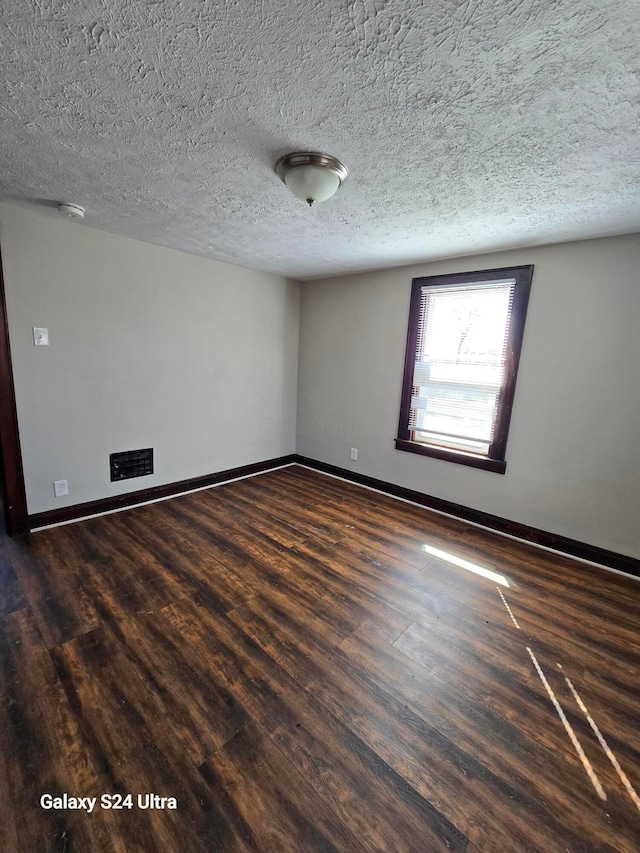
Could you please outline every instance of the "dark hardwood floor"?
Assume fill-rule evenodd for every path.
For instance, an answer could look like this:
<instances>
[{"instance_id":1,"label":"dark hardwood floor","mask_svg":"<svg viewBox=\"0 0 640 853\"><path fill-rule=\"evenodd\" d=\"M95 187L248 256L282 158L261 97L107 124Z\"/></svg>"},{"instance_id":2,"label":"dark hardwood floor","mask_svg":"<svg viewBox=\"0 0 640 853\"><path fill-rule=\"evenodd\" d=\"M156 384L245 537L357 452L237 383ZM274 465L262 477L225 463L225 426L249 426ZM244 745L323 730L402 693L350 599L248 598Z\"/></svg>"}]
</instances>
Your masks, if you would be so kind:
<instances>
[{"instance_id":1,"label":"dark hardwood floor","mask_svg":"<svg viewBox=\"0 0 640 853\"><path fill-rule=\"evenodd\" d=\"M209 851L426 853L443 850L488 853L603 851L637 853L640 843L640 583L493 534L295 465L198 493L0 543L0 851L135 852ZM45 794L99 798L94 810L44 810L39 799ZM150 792L177 800L177 809L139 809L136 795ZM133 793L133 809L101 809L101 794Z\"/></svg>"}]
</instances>

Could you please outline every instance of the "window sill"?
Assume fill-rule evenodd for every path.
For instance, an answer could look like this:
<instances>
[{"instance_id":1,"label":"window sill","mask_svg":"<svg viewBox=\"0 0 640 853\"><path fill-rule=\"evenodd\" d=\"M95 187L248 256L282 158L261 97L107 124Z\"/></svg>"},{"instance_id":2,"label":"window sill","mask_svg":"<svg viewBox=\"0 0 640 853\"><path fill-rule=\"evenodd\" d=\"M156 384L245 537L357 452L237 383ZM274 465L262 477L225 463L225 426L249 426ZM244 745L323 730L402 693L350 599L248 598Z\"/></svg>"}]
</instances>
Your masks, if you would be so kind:
<instances>
[{"instance_id":1,"label":"window sill","mask_svg":"<svg viewBox=\"0 0 640 853\"><path fill-rule=\"evenodd\" d=\"M506 461L496 460L465 453L460 451L421 444L416 442L396 438L395 443L396 449L469 466L497 473L504 474L506 469Z\"/></svg>"}]
</instances>

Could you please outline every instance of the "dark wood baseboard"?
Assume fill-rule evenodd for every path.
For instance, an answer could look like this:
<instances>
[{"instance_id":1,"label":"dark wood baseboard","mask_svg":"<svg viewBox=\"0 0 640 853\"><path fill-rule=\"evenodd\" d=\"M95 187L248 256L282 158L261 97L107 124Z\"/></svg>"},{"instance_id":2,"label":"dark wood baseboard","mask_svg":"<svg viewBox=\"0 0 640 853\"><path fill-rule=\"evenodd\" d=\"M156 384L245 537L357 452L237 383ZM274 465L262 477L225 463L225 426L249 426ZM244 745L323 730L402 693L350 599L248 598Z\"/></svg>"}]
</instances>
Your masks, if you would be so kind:
<instances>
[{"instance_id":1,"label":"dark wood baseboard","mask_svg":"<svg viewBox=\"0 0 640 853\"><path fill-rule=\"evenodd\" d=\"M44 526L70 521L164 498L294 463L306 466L417 504L522 540L633 575L640 578L640 560L494 515L433 496L299 455L292 454L281 457L198 477L119 495L29 515L29 529L34 530Z\"/></svg>"},{"instance_id":2,"label":"dark wood baseboard","mask_svg":"<svg viewBox=\"0 0 640 853\"><path fill-rule=\"evenodd\" d=\"M351 471L319 461L296 455L296 462L322 472L334 475L355 483L373 488L389 495L411 501L427 508L436 510L516 538L560 552L569 556L587 560L640 578L640 560L595 546L542 530L449 501Z\"/></svg>"},{"instance_id":3,"label":"dark wood baseboard","mask_svg":"<svg viewBox=\"0 0 640 853\"><path fill-rule=\"evenodd\" d=\"M293 463L297 460L294 454L289 455L193 478L92 501L29 515L29 529L33 530L40 527L74 520L168 497L200 488L211 486L230 480L255 474Z\"/></svg>"}]
</instances>

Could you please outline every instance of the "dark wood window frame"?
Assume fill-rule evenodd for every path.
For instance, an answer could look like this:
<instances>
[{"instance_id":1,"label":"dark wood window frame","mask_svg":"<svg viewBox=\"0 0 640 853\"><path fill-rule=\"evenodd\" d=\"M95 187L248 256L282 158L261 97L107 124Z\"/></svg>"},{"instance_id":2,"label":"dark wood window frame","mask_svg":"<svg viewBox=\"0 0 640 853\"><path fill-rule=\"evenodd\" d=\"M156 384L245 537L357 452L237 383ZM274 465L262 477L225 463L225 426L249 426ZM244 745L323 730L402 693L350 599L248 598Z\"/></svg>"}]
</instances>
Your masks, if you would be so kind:
<instances>
[{"instance_id":1,"label":"dark wood window frame","mask_svg":"<svg viewBox=\"0 0 640 853\"><path fill-rule=\"evenodd\" d=\"M495 269L417 278L413 279L409 317L398 436L395 442L396 449L504 474L506 469L506 448L528 303L533 272L533 264ZM486 456L423 443L412 440L409 424L413 389L415 353L418 344L419 320L423 289L427 287L443 287L495 281L500 279L515 280L515 285L508 338L506 348L506 369L500 390L494 438Z\"/></svg>"}]
</instances>

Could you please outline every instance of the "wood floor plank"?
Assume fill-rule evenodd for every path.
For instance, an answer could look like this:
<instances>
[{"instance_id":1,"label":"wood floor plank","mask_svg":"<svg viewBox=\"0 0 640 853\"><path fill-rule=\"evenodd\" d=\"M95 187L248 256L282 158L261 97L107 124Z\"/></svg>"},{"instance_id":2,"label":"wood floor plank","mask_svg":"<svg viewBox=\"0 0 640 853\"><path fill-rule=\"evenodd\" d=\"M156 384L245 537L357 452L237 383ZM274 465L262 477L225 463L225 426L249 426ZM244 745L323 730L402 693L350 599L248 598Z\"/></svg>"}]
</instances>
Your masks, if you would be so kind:
<instances>
[{"instance_id":1,"label":"wood floor plank","mask_svg":"<svg viewBox=\"0 0 640 853\"><path fill-rule=\"evenodd\" d=\"M338 589L329 574L323 567L313 573L312 567L303 565L285 549L270 541L250 526L244 527L218 513L212 518L201 508L194 509L182 507L177 513L208 542L207 535L213 535L220 547L217 558L230 569L247 578L257 591L264 592L266 583L299 601L301 606L306 606L330 613L334 620L347 620L352 627L360 621L362 600L347 599L347 590L341 585Z\"/></svg>"},{"instance_id":2,"label":"wood floor plank","mask_svg":"<svg viewBox=\"0 0 640 853\"><path fill-rule=\"evenodd\" d=\"M104 767L93 755L68 702L30 612L25 608L0 621L0 660L3 676L0 686L0 816L0 848L4 851L39 851L84 850L127 851L127 838L133 839L132 822L127 814L117 825L110 812L96 814L94 819L87 819L77 812L63 813L41 809L40 798L45 793L57 794L69 790L96 797L108 789L109 780Z\"/></svg>"},{"instance_id":3,"label":"wood floor plank","mask_svg":"<svg viewBox=\"0 0 640 853\"><path fill-rule=\"evenodd\" d=\"M0 618L27 606L27 601L19 582L14 566L8 558L4 554L0 553Z\"/></svg>"},{"instance_id":4,"label":"wood floor plank","mask_svg":"<svg viewBox=\"0 0 640 853\"><path fill-rule=\"evenodd\" d=\"M25 595L46 645L50 648L92 630L100 624L100 618L95 606L84 590L77 565L67 565L61 560L37 559L24 552L15 561L16 572Z\"/></svg>"},{"instance_id":5,"label":"wood floor plank","mask_svg":"<svg viewBox=\"0 0 640 853\"><path fill-rule=\"evenodd\" d=\"M448 851L567 853L636 853L640 846L640 688L640 583L295 465L203 491L11 540L0 538L0 849L9 853L228 851L263 853L321 850L408 853ZM177 797L179 808L84 812L40 809L38 796L47 791L82 796L127 791ZM579 755L548 693L550 689L581 748ZM586 761L607 799L603 801L585 769Z\"/></svg>"},{"instance_id":6,"label":"wood floor plank","mask_svg":"<svg viewBox=\"0 0 640 853\"><path fill-rule=\"evenodd\" d=\"M184 640L161 612L107 623L104 627L105 632L117 642L141 680L162 698L167 723L179 737L194 762L198 764L228 741L250 721L243 708L223 686L218 683L215 670L205 673L195 669L190 660L190 650Z\"/></svg>"},{"instance_id":7,"label":"wood floor plank","mask_svg":"<svg viewBox=\"0 0 640 853\"><path fill-rule=\"evenodd\" d=\"M264 608L260 614L246 610L243 614L235 613L242 621L243 630L283 668L305 685L306 689L373 749L410 784L469 838L482 836L485 844L495 843L495 849L510 849L509 845L520 843L522 828L532 821L537 825L537 843L549 845L554 838L565 838L574 845L576 840L540 806L538 815L534 805L504 777L497 776L474 757L473 753L462 751L454 738L449 738L450 728L447 724L445 733L407 708L406 697L394 697L390 685L393 679L375 681L360 667L354 666L347 655L334 655L310 634L298 640L304 651L304 661L292 654L290 629L280 614ZM501 810L505 800L510 801L511 821L508 832ZM457 793L449 799L439 784L444 778L450 782L444 788ZM514 819L518 811L523 812L520 826ZM441 716L437 721L442 729L447 719ZM526 811L533 807L533 815Z\"/></svg>"},{"instance_id":8,"label":"wood floor plank","mask_svg":"<svg viewBox=\"0 0 640 853\"><path fill-rule=\"evenodd\" d=\"M287 853L294 850L324 853L365 853L366 849L317 795L306 779L287 761L277 747L253 725L245 729L204 764L200 771L212 790L225 789L225 800L231 800L236 815L235 824L240 835L248 833L260 850Z\"/></svg>"},{"instance_id":9,"label":"wood floor plank","mask_svg":"<svg viewBox=\"0 0 640 853\"><path fill-rule=\"evenodd\" d=\"M452 687L451 680L404 659L392 648L383 645L372 635L349 638L339 649L351 660L355 660L367 675L398 698L405 698L414 712L435 726L503 779L518 780L518 787L534 801L544 799L549 810L544 820L550 825L554 815L556 824L579 835L584 810L593 810L593 838L605 849L609 831L609 819L624 827L631 816L624 798L617 796L618 780L592 738L587 742L588 729L565 703L567 715L586 748L601 780L613 794L603 808L548 698L533 697L530 690L511 680L508 673L502 676L504 697L502 705L486 700L501 676L493 670L487 678L478 673L471 685L466 681L459 687ZM628 836L622 849L633 850L632 836ZM509 715L500 711L510 702L514 709ZM523 660L527 651L522 647Z\"/></svg>"},{"instance_id":10,"label":"wood floor plank","mask_svg":"<svg viewBox=\"0 0 640 853\"><path fill-rule=\"evenodd\" d=\"M229 619L220 619L214 614L204 612L187 599L164 609L164 613L189 644L193 654L187 659L197 671L204 674L214 672L218 681L241 705L251 718L258 723L263 730L270 731L284 720L291 720L297 716L283 696L290 682L288 675L263 654L257 644L247 636Z\"/></svg>"},{"instance_id":11,"label":"wood floor plank","mask_svg":"<svg viewBox=\"0 0 640 853\"><path fill-rule=\"evenodd\" d=\"M271 736L289 760L302 771L314 787L362 842L367 850L384 852L390 850L407 853L424 848L458 850L466 850L466 838L366 744L320 705L305 697L307 702L297 704L299 723L279 726Z\"/></svg>"},{"instance_id":12,"label":"wood floor plank","mask_svg":"<svg viewBox=\"0 0 640 853\"><path fill-rule=\"evenodd\" d=\"M235 834L227 818L218 808L193 763L185 759L185 744L167 723L169 715L160 691L149 689L116 641L101 627L54 650L54 661L68 697L94 754L107 769L111 789L115 792L152 793L177 799L178 808L155 811L136 811L135 818L147 850L160 851L186 849L195 851L217 849L245 851L245 845Z\"/></svg>"},{"instance_id":13,"label":"wood floor plank","mask_svg":"<svg viewBox=\"0 0 640 853\"><path fill-rule=\"evenodd\" d=\"M149 533L149 527L135 517L113 519L113 538L129 557L133 557L141 563L154 562L155 570L170 582L171 595L174 599L184 596L191 596L201 605L220 613L224 613L241 604L254 594L252 588L236 574L228 570L221 562L200 549L194 548L190 542L171 528L161 537Z\"/></svg>"},{"instance_id":14,"label":"wood floor plank","mask_svg":"<svg viewBox=\"0 0 640 853\"><path fill-rule=\"evenodd\" d=\"M193 644L199 660L207 660L212 645L217 655L226 647L225 661L236 658L235 671L227 669L224 675L229 688L244 704L261 728L268 732L289 760L311 783L322 799L328 801L348 827L372 850L413 850L418 838L430 839L434 849L464 849L465 839L454 827L346 727L314 702L274 661L251 642L236 627L209 615L202 618L178 604L170 608L172 618ZM245 618L240 611L231 612L230 617L242 623ZM402 809L411 803L411 821L407 821L410 812ZM377 802L378 808L372 815L372 805ZM293 629L299 634L304 630L297 626ZM394 847L387 846L392 838Z\"/></svg>"}]
</instances>

